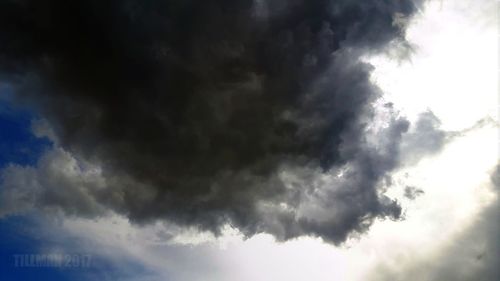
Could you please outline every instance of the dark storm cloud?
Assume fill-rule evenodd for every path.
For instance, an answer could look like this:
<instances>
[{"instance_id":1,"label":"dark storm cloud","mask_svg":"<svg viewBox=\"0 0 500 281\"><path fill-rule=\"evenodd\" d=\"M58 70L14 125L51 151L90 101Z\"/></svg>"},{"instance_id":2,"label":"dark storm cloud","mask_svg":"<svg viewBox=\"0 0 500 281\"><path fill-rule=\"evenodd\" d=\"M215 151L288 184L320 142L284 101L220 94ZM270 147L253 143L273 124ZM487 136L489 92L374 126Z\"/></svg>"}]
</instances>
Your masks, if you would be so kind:
<instances>
[{"instance_id":1,"label":"dark storm cloud","mask_svg":"<svg viewBox=\"0 0 500 281\"><path fill-rule=\"evenodd\" d=\"M66 210L73 205L72 214L82 210L91 215L94 204L108 206L138 222L160 219L167 219L182 225L193 225L216 232L227 222L250 235L264 230L284 239L311 234L339 243L352 231L360 231L377 216L399 217L400 209L395 202L380 197L375 186L382 177L397 166L399 140L410 124L404 120L395 118L379 138L383 141L378 150L368 145L365 139L368 121L373 114L371 104L380 94L369 80L371 67L359 60L360 55L381 50L390 42L403 41L405 22L416 11L419 0L352 1L343 0L215 1L117 1L7 0L0 2L0 78L15 86L18 101L34 107L48 120L60 145L76 157L102 167L103 188L95 187L95 183L67 181L46 183L53 192L37 198L34 205L59 205ZM311 185L314 177L340 171L346 170L341 180L332 181L322 198ZM87 195L88 204L74 204L63 183ZM291 187L282 176L288 170L296 170L302 184Z\"/></svg>"}]
</instances>

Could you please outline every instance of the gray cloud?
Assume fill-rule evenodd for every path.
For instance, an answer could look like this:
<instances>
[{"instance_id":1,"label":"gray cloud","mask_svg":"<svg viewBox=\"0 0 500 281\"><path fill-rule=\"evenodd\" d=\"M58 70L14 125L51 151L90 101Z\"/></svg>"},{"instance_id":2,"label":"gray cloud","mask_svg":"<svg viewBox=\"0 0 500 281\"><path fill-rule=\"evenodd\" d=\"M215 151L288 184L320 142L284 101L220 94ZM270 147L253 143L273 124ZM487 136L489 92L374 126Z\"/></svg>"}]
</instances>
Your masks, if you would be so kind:
<instances>
[{"instance_id":1,"label":"gray cloud","mask_svg":"<svg viewBox=\"0 0 500 281\"><path fill-rule=\"evenodd\" d=\"M409 199L413 200L424 193L424 191L418 188L411 186L406 186L404 190L404 196Z\"/></svg>"},{"instance_id":2,"label":"gray cloud","mask_svg":"<svg viewBox=\"0 0 500 281\"><path fill-rule=\"evenodd\" d=\"M60 149L55 149L42 156L38 163L37 167L26 167L15 165L11 165L2 170L1 174L2 186L0 200L2 207L0 210L0 216L8 214L17 214L34 209L45 210L50 211L51 208L56 211L61 209L67 214L89 217L93 217L104 212L103 207L96 201L95 194L99 189L104 187L104 181L96 172L81 166L70 154Z\"/></svg>"},{"instance_id":3,"label":"gray cloud","mask_svg":"<svg viewBox=\"0 0 500 281\"><path fill-rule=\"evenodd\" d=\"M405 137L404 147L403 150L413 153L407 157L419 159L423 153L424 154L428 152L436 152L442 149L446 141L447 134L439 128L441 123L431 110L426 112L421 113L416 123L414 124L412 132Z\"/></svg>"},{"instance_id":4,"label":"gray cloud","mask_svg":"<svg viewBox=\"0 0 500 281\"><path fill-rule=\"evenodd\" d=\"M441 129L441 122L437 116L431 111L429 110L420 114L418 119L412 126L408 134L405 134L401 143L401 150L404 154L402 157L404 162L408 164L413 164L423 158L424 156L437 153L443 149L446 144L451 142L458 138L463 137L472 132L474 132L487 126L497 126L497 122L490 117L485 117L475 122L472 126L456 131L449 131Z\"/></svg>"},{"instance_id":5,"label":"gray cloud","mask_svg":"<svg viewBox=\"0 0 500 281\"><path fill-rule=\"evenodd\" d=\"M409 125L406 120L393 116L386 128L375 134L381 144L374 145L366 139L370 117L375 114L372 104L381 94L369 80L371 66L359 60L362 54L381 51L391 42L404 41L405 22L417 10L420 1L405 0L365 1L133 1L33 1L3 1L0 6L0 78L15 87L18 102L30 105L51 123L52 131L37 126L37 134L55 139L61 147L45 156L36 168L10 167L3 176L5 202L16 202L16 198L25 198L28 205L38 208L54 207L74 215L96 216L110 208L139 223L162 219L219 233L222 225L231 224L247 235L266 231L283 240L303 235L319 236L328 241L341 243L350 233L366 229L376 217L398 218L401 211L397 203L382 196L377 188L379 180L398 165L400 142ZM22 173L33 185L22 184L16 173ZM428 135L409 145L435 137ZM428 130L423 120L421 130ZM317 178L328 178L319 184Z\"/></svg>"}]
</instances>

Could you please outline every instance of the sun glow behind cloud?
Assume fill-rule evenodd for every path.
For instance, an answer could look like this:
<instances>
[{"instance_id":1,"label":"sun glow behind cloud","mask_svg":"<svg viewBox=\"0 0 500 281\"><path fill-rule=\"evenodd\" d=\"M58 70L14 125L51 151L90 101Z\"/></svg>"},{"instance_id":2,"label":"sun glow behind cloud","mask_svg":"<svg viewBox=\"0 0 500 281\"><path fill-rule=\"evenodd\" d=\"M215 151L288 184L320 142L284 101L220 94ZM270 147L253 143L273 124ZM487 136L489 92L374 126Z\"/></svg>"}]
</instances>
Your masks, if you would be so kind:
<instances>
[{"instance_id":1,"label":"sun glow behind cloud","mask_svg":"<svg viewBox=\"0 0 500 281\"><path fill-rule=\"evenodd\" d=\"M480 119L491 115L496 121L497 111L497 77L498 45L496 22L496 1L460 1L430 1L426 7L424 15L416 18L407 31L407 38L413 44L415 54L407 61L388 60L384 55L369 60L376 68L373 79L384 89L385 99L393 102L408 116L413 119L420 113L428 109L432 110L441 120L443 130L460 130L471 126Z\"/></svg>"}]
</instances>

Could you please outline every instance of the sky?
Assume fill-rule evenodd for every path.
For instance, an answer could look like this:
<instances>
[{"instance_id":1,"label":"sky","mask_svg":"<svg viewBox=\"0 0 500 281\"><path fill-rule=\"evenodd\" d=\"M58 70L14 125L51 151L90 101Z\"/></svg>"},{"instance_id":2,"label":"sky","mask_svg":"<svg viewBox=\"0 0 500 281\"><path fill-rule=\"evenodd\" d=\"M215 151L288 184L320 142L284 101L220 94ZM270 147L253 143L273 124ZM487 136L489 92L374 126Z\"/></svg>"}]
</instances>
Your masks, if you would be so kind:
<instances>
[{"instance_id":1,"label":"sky","mask_svg":"<svg viewBox=\"0 0 500 281\"><path fill-rule=\"evenodd\" d=\"M339 280L344 281L427 280L500 280L500 242L498 146L498 1L484 0L285 1L108 1L76 1L73 6L58 0L41 3L29 0L0 3L0 139L0 280L117 280L138 281L253 280ZM15 259L20 255L72 257L71 266L19 266Z\"/></svg>"}]
</instances>

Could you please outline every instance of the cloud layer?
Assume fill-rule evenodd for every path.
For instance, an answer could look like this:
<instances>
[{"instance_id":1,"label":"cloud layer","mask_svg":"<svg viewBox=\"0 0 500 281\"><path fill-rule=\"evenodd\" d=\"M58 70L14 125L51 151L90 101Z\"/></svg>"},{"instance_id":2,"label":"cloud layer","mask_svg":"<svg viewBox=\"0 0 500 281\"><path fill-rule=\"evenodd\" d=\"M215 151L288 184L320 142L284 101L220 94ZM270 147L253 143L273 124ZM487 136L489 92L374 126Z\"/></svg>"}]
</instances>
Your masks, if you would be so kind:
<instances>
[{"instance_id":1,"label":"cloud layer","mask_svg":"<svg viewBox=\"0 0 500 281\"><path fill-rule=\"evenodd\" d=\"M387 107L387 123L377 129L368 125L376 113L372 105L381 93L369 80L371 66L360 61L361 55L382 50L391 42L404 40L404 29L408 18L416 11L419 1L403 0L375 1L210 1L32 1L3 1L0 6L0 79L14 86L18 102L31 106L47 119L54 131L49 134L60 146L41 159L37 169L12 166L3 176L3 199L15 203L14 198L25 198L29 206L61 210L72 215L96 216L110 209L141 223L161 219L218 233L228 223L248 236L264 231L284 240L305 235L319 236L330 242L341 243L350 233L366 229L376 217L399 217L401 209L396 203L383 196L376 187L380 180L398 165L400 141L410 124ZM23 192L18 186L30 187L28 183L15 183L24 176L39 193ZM17 210L20 205L14 204L5 214ZM15 171L25 173L17 178Z\"/></svg>"}]
</instances>

